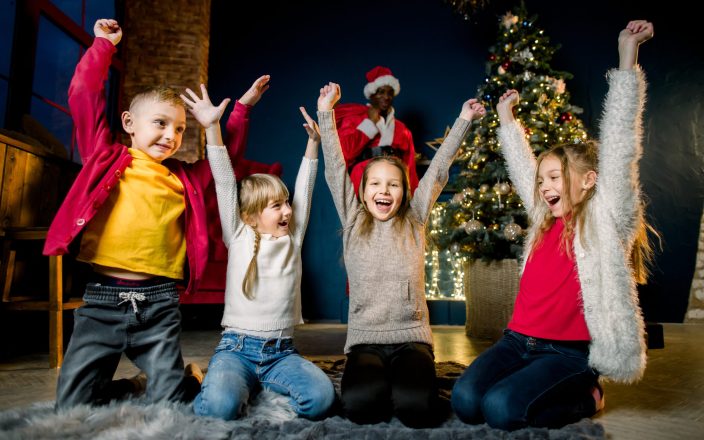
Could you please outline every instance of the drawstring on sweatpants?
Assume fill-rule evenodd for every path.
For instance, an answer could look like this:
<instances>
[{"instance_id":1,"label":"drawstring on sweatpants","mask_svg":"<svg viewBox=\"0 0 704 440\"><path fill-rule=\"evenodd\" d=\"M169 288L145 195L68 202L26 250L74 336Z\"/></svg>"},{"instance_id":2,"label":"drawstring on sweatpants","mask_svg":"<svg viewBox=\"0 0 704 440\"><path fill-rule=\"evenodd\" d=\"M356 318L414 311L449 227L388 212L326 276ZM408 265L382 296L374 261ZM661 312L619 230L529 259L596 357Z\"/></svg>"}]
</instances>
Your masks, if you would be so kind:
<instances>
[{"instance_id":1,"label":"drawstring on sweatpants","mask_svg":"<svg viewBox=\"0 0 704 440\"><path fill-rule=\"evenodd\" d=\"M145 294L133 291L128 292L119 292L119 298L124 300L117 304L121 305L126 302L131 302L135 314L139 313L138 312L137 301L145 301L146 299Z\"/></svg>"}]
</instances>

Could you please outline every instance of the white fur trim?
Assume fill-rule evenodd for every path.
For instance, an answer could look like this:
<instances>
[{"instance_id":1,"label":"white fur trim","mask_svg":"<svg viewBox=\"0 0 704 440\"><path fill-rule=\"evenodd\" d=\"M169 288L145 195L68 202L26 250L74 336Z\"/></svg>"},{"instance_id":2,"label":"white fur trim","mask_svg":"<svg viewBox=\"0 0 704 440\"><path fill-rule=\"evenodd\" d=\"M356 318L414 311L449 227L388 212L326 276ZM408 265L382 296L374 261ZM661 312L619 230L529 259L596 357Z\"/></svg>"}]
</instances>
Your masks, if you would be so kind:
<instances>
[{"instance_id":1,"label":"white fur trim","mask_svg":"<svg viewBox=\"0 0 704 440\"><path fill-rule=\"evenodd\" d=\"M372 82L368 83L364 88L364 96L368 99L377 91L379 87L387 85L392 87L395 93L395 96L400 93L400 84L397 78L391 75L385 75L377 78Z\"/></svg>"},{"instance_id":2,"label":"white fur trim","mask_svg":"<svg viewBox=\"0 0 704 440\"><path fill-rule=\"evenodd\" d=\"M370 119L366 118L359 124L356 128L367 136L368 138L373 139L379 132L377 127Z\"/></svg>"}]
</instances>

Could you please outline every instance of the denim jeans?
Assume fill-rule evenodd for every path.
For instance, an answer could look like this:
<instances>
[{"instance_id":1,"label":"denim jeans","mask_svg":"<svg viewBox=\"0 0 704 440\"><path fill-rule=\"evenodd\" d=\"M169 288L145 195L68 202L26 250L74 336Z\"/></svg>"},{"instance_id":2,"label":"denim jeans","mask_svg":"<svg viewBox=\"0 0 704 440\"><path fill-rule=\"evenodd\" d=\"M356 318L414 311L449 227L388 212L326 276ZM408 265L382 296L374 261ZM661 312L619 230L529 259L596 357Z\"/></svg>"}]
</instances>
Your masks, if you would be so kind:
<instances>
[{"instance_id":1,"label":"denim jeans","mask_svg":"<svg viewBox=\"0 0 704 440\"><path fill-rule=\"evenodd\" d=\"M557 428L595 414L596 406L590 389L597 384L598 373L588 365L588 347L586 342L582 343L553 341L530 337L506 329L503 338L472 362L455 384L452 393L452 407L460 419L466 423L478 424L484 422L495 428L514 430L529 426Z\"/></svg>"},{"instance_id":2,"label":"denim jeans","mask_svg":"<svg viewBox=\"0 0 704 440\"><path fill-rule=\"evenodd\" d=\"M56 408L65 408L80 404L95 404L106 403L106 392L123 353L147 375L146 399L150 402L163 400L178 401L184 398L184 385L183 362L180 344L181 322L178 293L174 281L147 287L113 287L89 282L83 297L85 304L74 311L75 322L73 332L58 379Z\"/></svg>"},{"instance_id":3,"label":"denim jeans","mask_svg":"<svg viewBox=\"0 0 704 440\"><path fill-rule=\"evenodd\" d=\"M240 416L252 393L261 387L289 397L290 404L298 415L310 419L319 419L326 415L335 400L335 393L333 384L325 373L311 362L300 356L294 346L291 338L269 339L231 332L225 332L212 357L200 392L194 402L193 408L196 415L216 417L226 420L234 420Z\"/></svg>"}]
</instances>

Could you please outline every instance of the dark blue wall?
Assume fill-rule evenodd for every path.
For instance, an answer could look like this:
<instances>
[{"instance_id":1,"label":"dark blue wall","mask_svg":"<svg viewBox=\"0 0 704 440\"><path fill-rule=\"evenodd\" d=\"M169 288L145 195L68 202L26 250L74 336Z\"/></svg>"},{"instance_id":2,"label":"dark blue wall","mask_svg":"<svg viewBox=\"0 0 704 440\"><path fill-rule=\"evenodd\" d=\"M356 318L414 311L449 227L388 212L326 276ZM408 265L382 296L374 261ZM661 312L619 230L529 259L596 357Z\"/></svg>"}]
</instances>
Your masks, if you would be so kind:
<instances>
[{"instance_id":1,"label":"dark blue wall","mask_svg":"<svg viewBox=\"0 0 704 440\"><path fill-rule=\"evenodd\" d=\"M281 161L285 169L284 180L291 189L306 141L297 107L303 105L313 113L319 87L329 80L341 83L344 102L363 102L364 73L376 64L388 65L400 80L402 90L395 102L398 117L410 126L418 149L427 152L424 142L440 136L457 115L463 100L473 96L483 78L487 47L495 41L496 18L513 4L506 1L495 1L470 21L465 21L440 0L363 0L271 2L213 0L209 85L212 98L239 97L260 74L272 74L271 88L253 112L247 157L266 162ZM657 37L643 48L640 59L650 81L646 128L645 152L641 168L643 187L650 200L649 215L663 236L663 251L659 253L651 284L642 290L642 301L647 320L682 322L694 267L697 238L704 197L701 105L704 69L695 26L678 15L687 9L682 1L669 2L667 11L637 0L614 5L604 0L574 4L552 1L527 1L529 11L539 15L538 23L556 43L563 45L553 61L553 67L573 73L575 78L567 83L574 104L585 108L582 117L592 135L596 133L602 98L606 90L604 71L617 64L616 37L628 19L645 17L655 22ZM310 319L340 319L346 284L339 235L340 224L324 179L321 163L304 250L304 315Z\"/></svg>"}]
</instances>

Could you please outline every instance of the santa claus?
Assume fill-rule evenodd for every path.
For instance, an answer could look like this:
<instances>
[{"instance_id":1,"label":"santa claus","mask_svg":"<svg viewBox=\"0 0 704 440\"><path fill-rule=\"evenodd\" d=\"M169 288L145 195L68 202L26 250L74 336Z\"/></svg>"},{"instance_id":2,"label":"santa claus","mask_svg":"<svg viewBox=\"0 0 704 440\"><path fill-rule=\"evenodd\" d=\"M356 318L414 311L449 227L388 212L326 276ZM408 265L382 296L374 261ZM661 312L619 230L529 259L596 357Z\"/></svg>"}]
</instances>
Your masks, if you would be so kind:
<instances>
[{"instance_id":1,"label":"santa claus","mask_svg":"<svg viewBox=\"0 0 704 440\"><path fill-rule=\"evenodd\" d=\"M404 123L395 118L393 101L400 91L400 83L388 67L378 66L366 73L367 83L363 90L369 104L340 104L335 109L336 122L343 152L354 188L358 192L364 168L371 158L382 155L391 155L399 157L408 167L411 192L418 186L418 178L415 166L415 151L411 133Z\"/></svg>"}]
</instances>

